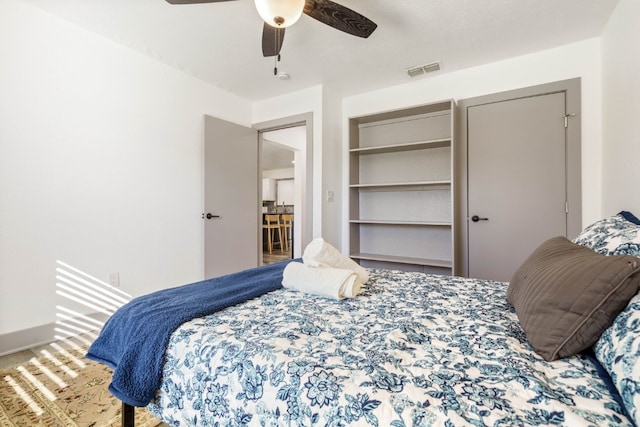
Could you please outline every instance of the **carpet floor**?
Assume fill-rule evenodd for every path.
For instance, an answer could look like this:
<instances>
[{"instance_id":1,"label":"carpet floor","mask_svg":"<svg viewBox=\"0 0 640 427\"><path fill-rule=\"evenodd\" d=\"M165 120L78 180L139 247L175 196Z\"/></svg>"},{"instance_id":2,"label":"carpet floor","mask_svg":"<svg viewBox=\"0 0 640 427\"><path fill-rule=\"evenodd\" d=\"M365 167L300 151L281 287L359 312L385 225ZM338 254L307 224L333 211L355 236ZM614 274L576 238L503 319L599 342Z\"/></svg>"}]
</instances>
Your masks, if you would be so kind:
<instances>
[{"instance_id":1,"label":"carpet floor","mask_svg":"<svg viewBox=\"0 0 640 427\"><path fill-rule=\"evenodd\" d=\"M77 348L46 355L0 371L0 427L29 427L36 426L59 427L108 427L121 425L121 402L110 394L107 388L110 382L112 371L107 366L83 358L87 348ZM143 408L137 408L135 426L140 427L154 427L161 423Z\"/></svg>"}]
</instances>

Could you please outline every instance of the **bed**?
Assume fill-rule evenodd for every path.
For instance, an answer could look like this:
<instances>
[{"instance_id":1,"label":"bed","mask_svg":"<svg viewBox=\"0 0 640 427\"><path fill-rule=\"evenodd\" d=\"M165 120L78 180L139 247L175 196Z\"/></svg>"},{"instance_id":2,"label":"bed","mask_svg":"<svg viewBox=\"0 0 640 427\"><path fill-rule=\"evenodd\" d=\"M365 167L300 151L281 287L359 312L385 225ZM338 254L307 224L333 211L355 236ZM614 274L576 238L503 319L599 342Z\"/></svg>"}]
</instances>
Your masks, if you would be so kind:
<instances>
[{"instance_id":1,"label":"bed","mask_svg":"<svg viewBox=\"0 0 640 427\"><path fill-rule=\"evenodd\" d=\"M640 266L635 261L640 254L640 220L625 212L587 227L573 243L559 238L543 243L520 268L510 283L371 268L369 280L358 297L338 300L284 288L275 289L212 313L181 323L169 336L161 368L161 382L146 409L171 426L347 426L497 426L552 425L575 426L632 426L639 421L635 410L640 401L640 297L636 296L640 280ZM571 274L578 275L577 284L567 284ZM568 295L571 301L568 306L560 301ZM587 289L577 295L575 286ZM547 342L557 332L554 343Z\"/></svg>"}]
</instances>

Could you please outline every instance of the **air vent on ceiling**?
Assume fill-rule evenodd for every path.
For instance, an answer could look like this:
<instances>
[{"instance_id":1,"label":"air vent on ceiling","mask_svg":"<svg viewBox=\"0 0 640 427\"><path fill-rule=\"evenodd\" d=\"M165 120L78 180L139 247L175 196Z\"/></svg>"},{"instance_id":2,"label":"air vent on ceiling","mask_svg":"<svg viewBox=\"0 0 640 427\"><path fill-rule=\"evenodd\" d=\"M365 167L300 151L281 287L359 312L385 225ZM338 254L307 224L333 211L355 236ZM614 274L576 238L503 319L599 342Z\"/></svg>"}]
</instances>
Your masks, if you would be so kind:
<instances>
[{"instance_id":1,"label":"air vent on ceiling","mask_svg":"<svg viewBox=\"0 0 640 427\"><path fill-rule=\"evenodd\" d=\"M440 62L435 62L428 64L422 65L410 68L406 70L407 73L411 78L428 73L438 71L442 68Z\"/></svg>"}]
</instances>

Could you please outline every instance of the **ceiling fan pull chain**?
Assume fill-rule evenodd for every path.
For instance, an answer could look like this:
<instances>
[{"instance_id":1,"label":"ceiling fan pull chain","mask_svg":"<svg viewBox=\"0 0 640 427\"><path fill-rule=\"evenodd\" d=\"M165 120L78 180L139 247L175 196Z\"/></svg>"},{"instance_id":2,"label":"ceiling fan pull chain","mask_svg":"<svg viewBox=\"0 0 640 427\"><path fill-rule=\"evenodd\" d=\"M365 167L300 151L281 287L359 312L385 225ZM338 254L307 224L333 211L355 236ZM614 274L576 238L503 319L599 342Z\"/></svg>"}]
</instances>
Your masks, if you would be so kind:
<instances>
[{"instance_id":1,"label":"ceiling fan pull chain","mask_svg":"<svg viewBox=\"0 0 640 427\"><path fill-rule=\"evenodd\" d=\"M278 62L280 62L281 58L281 54L278 52L276 56L274 58L274 76L278 76L278 70L277 66ZM281 33L280 31L276 31L276 35L274 39L275 45L275 51L278 51L279 42L280 36L281 38Z\"/></svg>"},{"instance_id":2,"label":"ceiling fan pull chain","mask_svg":"<svg viewBox=\"0 0 640 427\"><path fill-rule=\"evenodd\" d=\"M277 76L278 71L277 66L277 62L279 62L279 60L280 56L278 50L280 34L280 31L276 30L274 40L274 51L278 53L274 58L274 76Z\"/></svg>"}]
</instances>

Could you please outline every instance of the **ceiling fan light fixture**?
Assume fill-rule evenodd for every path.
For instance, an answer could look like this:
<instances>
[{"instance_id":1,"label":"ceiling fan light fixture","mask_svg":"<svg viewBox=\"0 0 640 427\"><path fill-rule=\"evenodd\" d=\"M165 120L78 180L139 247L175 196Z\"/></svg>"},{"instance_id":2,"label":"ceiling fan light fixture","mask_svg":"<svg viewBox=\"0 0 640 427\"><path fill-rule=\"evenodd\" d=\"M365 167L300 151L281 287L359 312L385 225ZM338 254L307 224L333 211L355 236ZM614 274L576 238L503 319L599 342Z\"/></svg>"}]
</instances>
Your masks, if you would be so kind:
<instances>
[{"instance_id":1,"label":"ceiling fan light fixture","mask_svg":"<svg viewBox=\"0 0 640 427\"><path fill-rule=\"evenodd\" d=\"M303 11L305 4L305 0L255 0L255 5L258 12L261 17L267 24L277 28L285 28L295 23L300 17Z\"/></svg>"}]
</instances>

